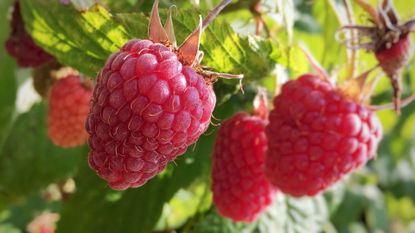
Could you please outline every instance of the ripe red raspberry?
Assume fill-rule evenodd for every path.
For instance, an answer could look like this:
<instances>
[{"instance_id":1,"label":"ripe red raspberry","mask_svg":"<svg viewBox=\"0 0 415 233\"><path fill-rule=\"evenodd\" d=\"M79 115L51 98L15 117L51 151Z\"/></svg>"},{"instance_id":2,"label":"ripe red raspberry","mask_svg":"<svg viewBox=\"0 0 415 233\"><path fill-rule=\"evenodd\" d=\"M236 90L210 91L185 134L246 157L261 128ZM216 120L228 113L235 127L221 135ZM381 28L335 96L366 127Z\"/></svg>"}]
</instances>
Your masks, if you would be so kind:
<instances>
[{"instance_id":1,"label":"ripe red raspberry","mask_svg":"<svg viewBox=\"0 0 415 233\"><path fill-rule=\"evenodd\" d=\"M88 135L84 127L87 115L89 111L92 92L90 83L81 83L79 77L74 75L70 75L65 78L58 80L53 87L49 97L48 128L48 134L54 144L58 145L65 148L78 146L85 143Z\"/></svg>"},{"instance_id":2,"label":"ripe red raspberry","mask_svg":"<svg viewBox=\"0 0 415 233\"><path fill-rule=\"evenodd\" d=\"M281 94L274 99L274 107L269 117L269 124L266 129L269 149L266 156L265 171L268 180L283 192L295 196L307 195L312 196L326 189L347 174L364 165L375 153L382 134L381 125L376 115L364 106L345 97L341 92L328 82L313 75L303 75L297 80L287 82L282 88Z\"/></svg>"},{"instance_id":3,"label":"ripe red raspberry","mask_svg":"<svg viewBox=\"0 0 415 233\"><path fill-rule=\"evenodd\" d=\"M220 213L224 216L232 219L235 221L242 221L253 222L264 209L271 204L276 192L267 180L263 171L264 165L265 153L267 149L267 141L265 133L266 120L256 116L252 116L242 112L223 122L217 135L213 154L212 181L213 200Z\"/></svg>"},{"instance_id":4,"label":"ripe red raspberry","mask_svg":"<svg viewBox=\"0 0 415 233\"><path fill-rule=\"evenodd\" d=\"M9 37L5 43L5 47L9 54L16 59L17 62L20 67L36 67L47 62L52 60L53 57L47 53L41 48L35 44L32 38L26 31L24 25L23 19L21 15L19 2L17 0L14 5L12 16L11 25L11 33Z\"/></svg>"},{"instance_id":5,"label":"ripe red raspberry","mask_svg":"<svg viewBox=\"0 0 415 233\"><path fill-rule=\"evenodd\" d=\"M184 153L189 145L193 144L208 127L216 98L211 86L207 85L202 76L189 66L182 64L176 54L169 48L159 43L154 43L148 40L131 40L120 51L113 54L108 60L105 66L98 76L93 98L93 106L88 119L87 130L91 137L89 141L91 152L89 158L90 166L97 171L100 176L106 180L113 189L123 189L140 186L164 169L169 161Z\"/></svg>"},{"instance_id":6,"label":"ripe red raspberry","mask_svg":"<svg viewBox=\"0 0 415 233\"><path fill-rule=\"evenodd\" d=\"M196 142L209 125L216 98L211 85L212 71L207 75L199 64L203 55L199 50L200 34L203 29L225 5L230 4L229 0L224 1L215 8L205 22L200 22L199 26L184 42L179 48L175 47L176 42L173 31L172 19L168 18L165 28L162 27L158 13L158 0L153 5L149 26L149 40L133 39L126 43L120 50L109 57L104 67L98 75L93 97L93 104L87 122L86 127L90 136L89 141L90 150L89 157L89 164L102 178L106 180L111 188L118 190L142 186L150 179L164 170L167 164L186 151L188 146Z\"/></svg>"}]
</instances>

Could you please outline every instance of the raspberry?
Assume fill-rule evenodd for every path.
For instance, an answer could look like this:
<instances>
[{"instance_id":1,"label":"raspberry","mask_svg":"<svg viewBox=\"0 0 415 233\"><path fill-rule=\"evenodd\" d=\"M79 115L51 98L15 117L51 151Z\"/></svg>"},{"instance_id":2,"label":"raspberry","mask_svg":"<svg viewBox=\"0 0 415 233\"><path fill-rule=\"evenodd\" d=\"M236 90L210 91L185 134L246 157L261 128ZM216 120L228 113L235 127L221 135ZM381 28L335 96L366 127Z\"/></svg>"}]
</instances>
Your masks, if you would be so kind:
<instances>
[{"instance_id":1,"label":"raspberry","mask_svg":"<svg viewBox=\"0 0 415 233\"><path fill-rule=\"evenodd\" d=\"M103 69L98 76L93 96L93 106L88 117L87 130L90 135L89 143L91 150L89 157L90 166L114 189L123 189L140 186L164 169L169 161L184 153L189 145L193 144L208 127L216 100L212 87L206 84L205 79L189 66L182 64L175 53L162 44L144 40L135 39L128 42L120 51L113 54L107 61Z\"/></svg>"},{"instance_id":2,"label":"raspberry","mask_svg":"<svg viewBox=\"0 0 415 233\"><path fill-rule=\"evenodd\" d=\"M19 2L17 0L14 5L12 16L11 25L12 30L9 37L5 43L5 47L9 54L16 59L17 62L20 67L36 67L49 61L50 61L54 58L47 53L41 48L35 44L31 36L25 31L23 19L21 15Z\"/></svg>"},{"instance_id":3,"label":"raspberry","mask_svg":"<svg viewBox=\"0 0 415 233\"><path fill-rule=\"evenodd\" d=\"M228 217L236 221L245 221L250 222L254 221L263 210L272 203L273 197L275 193L274 189L267 180L263 172L264 161L265 153L267 149L267 140L265 134L265 128L267 121L257 116L250 116L249 114L241 112L236 114L231 118L223 122L219 130L216 140L213 154L212 181L213 200L220 213L224 216Z\"/></svg>"},{"instance_id":4,"label":"raspberry","mask_svg":"<svg viewBox=\"0 0 415 233\"><path fill-rule=\"evenodd\" d=\"M92 91L89 83L81 83L79 77L74 75L70 75L65 78L58 80L53 87L50 94L49 99L48 126L48 134L54 144L58 145L65 148L73 147L81 145L85 143L88 135L84 128L85 123L89 110Z\"/></svg>"},{"instance_id":5,"label":"raspberry","mask_svg":"<svg viewBox=\"0 0 415 233\"><path fill-rule=\"evenodd\" d=\"M158 1L155 0L151 14L149 26L149 40L141 39L133 39L127 42L120 50L109 57L104 67L98 75L93 97L93 104L87 121L86 128L89 134L89 145L91 150L89 154L89 164L109 185L112 189L119 190L142 186L150 179L164 170L168 163L184 153L188 146L196 142L201 135L208 128L216 99L211 84L219 75L231 75L205 71L200 64L202 52L199 51L200 37L202 31L230 1L222 1L209 15L204 22L200 21L199 25L188 37L179 48L177 48L170 14L164 29L158 14Z\"/></svg>"},{"instance_id":6,"label":"raspberry","mask_svg":"<svg viewBox=\"0 0 415 233\"><path fill-rule=\"evenodd\" d=\"M391 81L394 93L394 103L395 111L400 114L401 102L400 97L402 92L401 79L402 73L404 66L408 64L413 54L409 33L413 32L415 28L415 20L411 20L404 22L400 22L397 12L394 7L393 0L384 0L380 6L376 9L365 3L361 2L357 2L369 15L370 20L374 25L370 26L352 25L348 25L341 28L341 31L348 30L355 31L352 33L348 33L348 35L358 35L358 38L350 38L342 41L351 49L364 49L373 52L378 61L380 66Z\"/></svg>"},{"instance_id":7,"label":"raspberry","mask_svg":"<svg viewBox=\"0 0 415 233\"><path fill-rule=\"evenodd\" d=\"M283 192L295 196L301 196L305 195L312 196L328 188L342 177L364 165L376 151L382 132L380 123L376 115L366 107L344 97L341 92L328 82L313 75L303 75L299 79L287 82L282 88L282 93L273 100L274 108L269 117L270 122L266 129L269 147L265 161L265 173L270 182Z\"/></svg>"},{"instance_id":8,"label":"raspberry","mask_svg":"<svg viewBox=\"0 0 415 233\"><path fill-rule=\"evenodd\" d=\"M378 49L375 53L376 58L379 62L379 64L387 75L391 77L395 76L397 72L400 72L404 66L408 63L412 55L412 48L409 34L403 34L396 43L392 43L389 48L385 47Z\"/></svg>"}]
</instances>

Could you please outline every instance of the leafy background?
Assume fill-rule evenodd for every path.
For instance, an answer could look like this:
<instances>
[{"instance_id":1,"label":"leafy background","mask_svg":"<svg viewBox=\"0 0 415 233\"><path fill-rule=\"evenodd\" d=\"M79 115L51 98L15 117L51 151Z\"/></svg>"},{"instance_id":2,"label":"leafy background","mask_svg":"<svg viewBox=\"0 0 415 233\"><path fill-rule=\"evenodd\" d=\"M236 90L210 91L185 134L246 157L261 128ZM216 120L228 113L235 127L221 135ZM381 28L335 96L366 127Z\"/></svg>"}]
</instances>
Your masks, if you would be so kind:
<instances>
[{"instance_id":1,"label":"leafy background","mask_svg":"<svg viewBox=\"0 0 415 233\"><path fill-rule=\"evenodd\" d=\"M378 156L359 172L355 173L325 193L316 197L295 199L279 194L271 207L253 224L235 223L220 216L212 205L210 187L210 157L217 126L213 125L201 139L163 173L141 188L118 192L110 190L88 167L86 161L87 147L65 150L54 146L47 137L46 126L47 103L34 94L31 84L31 69L17 69L15 62L1 49L0 57L0 232L26 232L26 227L33 217L46 210L61 214L57 232L99 233L114 232L158 232L209 233L342 232L394 232L415 232L415 156L414 151L415 103L408 106L399 118L391 111L378 112L384 128L384 138L378 151ZM333 37L340 24L338 18L345 18L344 8L341 0L264 0L262 12L270 35L255 36L255 23L248 7L251 0L234 1L204 33L202 40L202 49L205 53L204 64L218 71L245 74L244 94L240 93L238 84L233 81L220 81L214 85L219 102L214 114L217 123L236 112L250 109L256 86L263 85L273 92L277 75L282 81L285 77L294 78L303 73L313 71L297 45L306 46L327 71L338 71L341 78L345 78L346 50ZM89 1L73 1L74 5L62 5L56 0L20 0L27 30L42 47L64 64L75 68L93 79L109 55L131 38L145 38L152 1L136 0L105 0L89 9L83 8ZM204 15L219 0L181 1L166 1L161 1L162 17L166 17L167 7L173 4L179 8L173 16L179 44L196 26L198 13ZM3 44L9 33L8 13L12 0L0 0L0 43ZM390 102L392 94L387 78L383 78L377 87L373 100L374 105ZM74 181L77 190L67 198L51 198L54 188L68 180ZM412 60L404 75L405 96L415 91L415 71ZM412 0L400 0L395 2L403 19L415 16L415 9L410 7ZM360 72L376 63L371 55L361 51L359 62ZM367 19L358 8L354 7L357 23L366 23Z\"/></svg>"}]
</instances>

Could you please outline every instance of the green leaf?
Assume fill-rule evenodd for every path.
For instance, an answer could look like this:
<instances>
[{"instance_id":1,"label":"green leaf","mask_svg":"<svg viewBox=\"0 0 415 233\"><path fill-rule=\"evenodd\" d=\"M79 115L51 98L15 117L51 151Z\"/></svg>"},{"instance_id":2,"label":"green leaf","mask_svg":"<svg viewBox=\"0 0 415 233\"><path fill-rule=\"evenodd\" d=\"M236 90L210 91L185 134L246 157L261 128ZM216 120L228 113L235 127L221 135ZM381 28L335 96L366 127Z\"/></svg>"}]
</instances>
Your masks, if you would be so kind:
<instances>
[{"instance_id":1,"label":"green leaf","mask_svg":"<svg viewBox=\"0 0 415 233\"><path fill-rule=\"evenodd\" d=\"M239 233L247 233L244 229L246 224L240 223L235 223L228 219L224 218L218 214L218 212L214 209L213 209L207 213L202 220L197 223L190 231L185 231L182 233Z\"/></svg>"},{"instance_id":2,"label":"green leaf","mask_svg":"<svg viewBox=\"0 0 415 233\"><path fill-rule=\"evenodd\" d=\"M345 182L338 182L332 187L328 190L323 193L323 195L326 201L330 215L336 212L339 206L342 202L344 198L346 190L346 186Z\"/></svg>"},{"instance_id":3,"label":"green leaf","mask_svg":"<svg viewBox=\"0 0 415 233\"><path fill-rule=\"evenodd\" d=\"M39 1L23 0L23 11L27 29L39 44L63 63L71 66L90 76L95 76L110 54L118 49L129 39L135 38L147 38L147 32L148 18L141 14L122 14L118 17L123 26L113 19L105 9L97 5L88 11L80 12L71 7L63 5L51 0ZM261 40L257 38L243 38L236 34L227 23L220 19L216 19L203 34L202 41L202 49L205 54L204 65L210 66L220 72L243 74L249 79L257 79L267 75L272 70L279 55L277 46L268 40ZM183 11L174 16L176 34L180 43L196 28L199 18L193 9L192 11Z\"/></svg>"},{"instance_id":4,"label":"green leaf","mask_svg":"<svg viewBox=\"0 0 415 233\"><path fill-rule=\"evenodd\" d=\"M352 227L353 222L360 222L363 215L365 218L365 223L370 230L370 232L382 231L387 232L388 228L387 213L383 194L378 187L370 185L354 184L346 193L344 200L338 209L338 210L332 217L333 222L340 231L344 231L347 229Z\"/></svg>"},{"instance_id":5,"label":"green leaf","mask_svg":"<svg viewBox=\"0 0 415 233\"><path fill-rule=\"evenodd\" d=\"M201 45L201 49L204 53L204 58L201 64L211 67L220 72L239 74L244 74L247 79L260 79L269 74L280 55L278 46L270 40L263 40L256 37L243 37L235 33L229 25L221 18L216 18L207 28L202 34ZM181 11L173 16L176 37L179 45L187 38L187 36L197 27L199 18L194 9ZM143 38L147 38L147 30L148 18L141 14L120 14L116 16L130 34L130 37ZM162 19L166 18L166 11L162 11Z\"/></svg>"},{"instance_id":6,"label":"green leaf","mask_svg":"<svg viewBox=\"0 0 415 233\"><path fill-rule=\"evenodd\" d=\"M327 204L322 195L311 198L291 198L278 193L275 202L252 224L238 223L234 223L230 220L218 216L216 211L211 212L189 232L196 233L273 233L277 232L292 233L301 233L305 232L314 233L319 233L328 221L329 216Z\"/></svg>"},{"instance_id":7,"label":"green leaf","mask_svg":"<svg viewBox=\"0 0 415 233\"><path fill-rule=\"evenodd\" d=\"M277 199L265 214L260 219L257 224L257 228L254 232L258 233L269 232L267 233L278 232L292 233L311 232L320 232L323 226L328 220L329 217L327 204L321 195L311 198L293 198L282 195L277 195Z\"/></svg>"},{"instance_id":8,"label":"green leaf","mask_svg":"<svg viewBox=\"0 0 415 233\"><path fill-rule=\"evenodd\" d=\"M31 34L37 43L54 56L62 63L71 66L84 73L90 76L95 77L111 53L118 50L128 39L127 35L124 28L113 20L109 12L102 7L98 5L93 6L90 10L81 12L72 7L61 4L55 0L22 0L21 5L27 31Z\"/></svg>"},{"instance_id":9,"label":"green leaf","mask_svg":"<svg viewBox=\"0 0 415 233\"><path fill-rule=\"evenodd\" d=\"M32 196L30 196L23 200L15 204L9 206L9 208L5 211L3 213L5 216L4 220L0 220L0 224L5 223L10 223L15 226L21 229L26 229L27 225L32 221L34 217L45 211L55 213L59 212L60 207L62 202L46 200L43 195L39 193Z\"/></svg>"},{"instance_id":10,"label":"green leaf","mask_svg":"<svg viewBox=\"0 0 415 233\"><path fill-rule=\"evenodd\" d=\"M46 128L46 107L43 103L33 107L31 111L19 116L6 139L3 149L0 153L0 197L11 200L30 194L44 188L48 185L53 182L59 181L74 174L82 154L86 154L86 151L81 148L69 149L62 149L52 144L47 135Z\"/></svg>"},{"instance_id":11,"label":"green leaf","mask_svg":"<svg viewBox=\"0 0 415 233\"><path fill-rule=\"evenodd\" d=\"M114 191L107 187L105 181L99 178L87 165L85 160L84 165L75 180L77 184L77 192L69 201L64 204L61 221L58 226L58 232L67 233L75 232L80 233L100 232L102 233L123 232L148 233L154 228L162 212L164 204L169 201L180 188L189 186L193 181L202 175L207 174L210 168L210 153L213 146L213 142L214 134L199 140L195 149L189 148L187 153L175 161L176 165L172 170L172 163L166 172L151 180L145 185L139 188L129 190L122 192ZM84 210L80 215L80 209Z\"/></svg>"},{"instance_id":12,"label":"green leaf","mask_svg":"<svg viewBox=\"0 0 415 233\"><path fill-rule=\"evenodd\" d=\"M191 217L200 212L204 212L209 209L212 203L212 198L210 190L210 182L208 182L207 177L196 182L187 188L183 188L179 190L169 202L164 205L162 215L159 220L154 230L161 231L171 229L177 229Z\"/></svg>"},{"instance_id":13,"label":"green leaf","mask_svg":"<svg viewBox=\"0 0 415 233\"><path fill-rule=\"evenodd\" d=\"M10 224L4 223L6 224L0 224L0 232L9 233L21 233L22 231L14 226Z\"/></svg>"}]
</instances>

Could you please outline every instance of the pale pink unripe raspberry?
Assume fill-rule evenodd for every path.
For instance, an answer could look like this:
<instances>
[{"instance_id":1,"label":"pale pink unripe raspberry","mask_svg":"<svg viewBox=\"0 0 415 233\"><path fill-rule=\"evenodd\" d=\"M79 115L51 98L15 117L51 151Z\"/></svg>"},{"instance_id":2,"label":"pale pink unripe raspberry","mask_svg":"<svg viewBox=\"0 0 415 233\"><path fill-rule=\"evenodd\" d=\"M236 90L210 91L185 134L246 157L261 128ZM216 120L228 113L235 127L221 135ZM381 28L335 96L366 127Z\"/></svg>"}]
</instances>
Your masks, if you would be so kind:
<instances>
[{"instance_id":1,"label":"pale pink unripe raspberry","mask_svg":"<svg viewBox=\"0 0 415 233\"><path fill-rule=\"evenodd\" d=\"M48 134L53 143L65 148L78 146L84 144L87 140L88 135L84 127L89 110L92 93L92 89L89 83L82 83L78 75L68 75L68 76L57 81L52 88L49 98L48 105Z\"/></svg>"}]
</instances>

